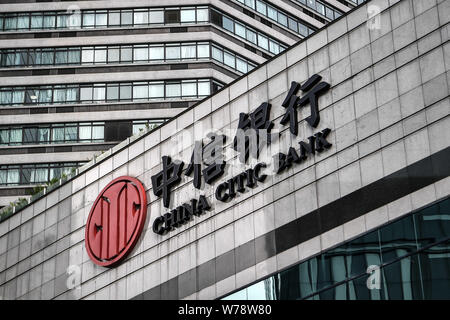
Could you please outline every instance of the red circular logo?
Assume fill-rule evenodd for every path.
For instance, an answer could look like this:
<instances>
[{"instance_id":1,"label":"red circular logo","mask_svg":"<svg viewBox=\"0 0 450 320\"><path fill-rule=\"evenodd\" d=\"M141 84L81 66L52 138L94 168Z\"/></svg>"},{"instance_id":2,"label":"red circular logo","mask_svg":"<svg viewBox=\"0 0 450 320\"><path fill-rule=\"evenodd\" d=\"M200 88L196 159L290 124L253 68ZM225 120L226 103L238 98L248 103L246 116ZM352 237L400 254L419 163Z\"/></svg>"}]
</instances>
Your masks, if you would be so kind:
<instances>
[{"instance_id":1,"label":"red circular logo","mask_svg":"<svg viewBox=\"0 0 450 320\"><path fill-rule=\"evenodd\" d=\"M125 258L128 253L132 250L138 239L145 223L147 208L147 202L145 190L141 182L134 178L123 176L113 180L104 188L95 201L92 207L86 224L85 235L85 244L87 252L92 261L100 266L113 266Z\"/></svg>"}]
</instances>

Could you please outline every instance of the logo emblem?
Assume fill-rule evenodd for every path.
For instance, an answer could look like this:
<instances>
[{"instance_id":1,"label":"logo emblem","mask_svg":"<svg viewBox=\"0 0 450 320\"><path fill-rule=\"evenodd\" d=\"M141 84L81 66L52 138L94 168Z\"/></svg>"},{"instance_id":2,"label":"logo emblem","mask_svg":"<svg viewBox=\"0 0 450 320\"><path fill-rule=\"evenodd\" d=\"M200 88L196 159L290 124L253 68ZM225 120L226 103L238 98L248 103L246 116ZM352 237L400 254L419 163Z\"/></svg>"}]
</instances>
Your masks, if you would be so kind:
<instances>
[{"instance_id":1,"label":"logo emblem","mask_svg":"<svg viewBox=\"0 0 450 320\"><path fill-rule=\"evenodd\" d=\"M147 202L145 190L141 182L134 178L123 176L113 180L104 188L95 201L92 207L86 224L85 235L85 244L87 252L92 261L99 266L110 267L115 265L125 258L128 253L133 249L141 233L146 220Z\"/></svg>"}]
</instances>

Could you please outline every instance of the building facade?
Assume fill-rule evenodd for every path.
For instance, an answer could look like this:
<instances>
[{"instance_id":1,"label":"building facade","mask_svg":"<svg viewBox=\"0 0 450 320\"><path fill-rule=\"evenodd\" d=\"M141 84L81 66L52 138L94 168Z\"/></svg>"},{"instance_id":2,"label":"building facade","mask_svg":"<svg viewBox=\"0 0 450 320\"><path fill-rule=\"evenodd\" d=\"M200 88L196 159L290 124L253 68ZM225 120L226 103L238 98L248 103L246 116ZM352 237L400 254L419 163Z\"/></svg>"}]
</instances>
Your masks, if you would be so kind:
<instances>
[{"instance_id":1,"label":"building facade","mask_svg":"<svg viewBox=\"0 0 450 320\"><path fill-rule=\"evenodd\" d=\"M358 4L354 0L294 1L239 0L147 1L138 0L126 1L0 1L0 208L21 197L28 199L36 186L61 177L106 150L143 129L156 126L189 107L340 16Z\"/></svg>"},{"instance_id":2,"label":"building facade","mask_svg":"<svg viewBox=\"0 0 450 320\"><path fill-rule=\"evenodd\" d=\"M450 0L372 0L351 11L160 126L128 139L83 166L75 173L23 206L3 211L0 226L0 296L5 299L434 299L449 298L450 266L449 194L450 124L449 70L450 64L449 28ZM125 220L126 230L143 230L126 250L130 253L120 261L115 260L128 231L124 231L123 212L133 219ZM143 224L137 219L146 215ZM195 161L199 153L203 161ZM205 152L212 157L205 161Z\"/></svg>"}]
</instances>

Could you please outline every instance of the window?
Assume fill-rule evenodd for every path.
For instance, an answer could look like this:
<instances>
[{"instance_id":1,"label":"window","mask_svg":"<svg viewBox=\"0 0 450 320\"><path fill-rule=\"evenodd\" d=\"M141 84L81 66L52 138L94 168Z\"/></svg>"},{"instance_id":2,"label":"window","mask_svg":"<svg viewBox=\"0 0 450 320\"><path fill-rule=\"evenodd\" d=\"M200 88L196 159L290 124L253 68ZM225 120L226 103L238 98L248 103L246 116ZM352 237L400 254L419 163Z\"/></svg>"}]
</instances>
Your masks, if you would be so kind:
<instances>
[{"instance_id":1,"label":"window","mask_svg":"<svg viewBox=\"0 0 450 320\"><path fill-rule=\"evenodd\" d=\"M182 96L185 97L196 97L197 95L197 85L195 81L189 81L191 82L183 81L182 86Z\"/></svg>"},{"instance_id":2,"label":"window","mask_svg":"<svg viewBox=\"0 0 450 320\"><path fill-rule=\"evenodd\" d=\"M120 100L131 100L132 98L132 93L131 84L120 84Z\"/></svg>"},{"instance_id":3,"label":"window","mask_svg":"<svg viewBox=\"0 0 450 320\"><path fill-rule=\"evenodd\" d=\"M165 11L165 23L169 24L170 23L179 23L180 21L180 10L178 9L169 9Z\"/></svg>"},{"instance_id":4,"label":"window","mask_svg":"<svg viewBox=\"0 0 450 320\"><path fill-rule=\"evenodd\" d=\"M75 49L72 49L68 51L68 63L73 64L79 64L81 61L81 53L80 55L81 49L79 48Z\"/></svg>"},{"instance_id":5,"label":"window","mask_svg":"<svg viewBox=\"0 0 450 320\"><path fill-rule=\"evenodd\" d=\"M23 133L23 143L33 143L37 141L37 128L24 128Z\"/></svg>"},{"instance_id":6,"label":"window","mask_svg":"<svg viewBox=\"0 0 450 320\"><path fill-rule=\"evenodd\" d=\"M212 46L212 58L223 63L223 52L221 50L214 46Z\"/></svg>"},{"instance_id":7,"label":"window","mask_svg":"<svg viewBox=\"0 0 450 320\"><path fill-rule=\"evenodd\" d=\"M224 52L224 64L232 68L235 68L235 59L234 55L231 54L227 52Z\"/></svg>"},{"instance_id":8,"label":"window","mask_svg":"<svg viewBox=\"0 0 450 320\"><path fill-rule=\"evenodd\" d=\"M43 25L44 29L54 29L55 27L56 19L54 13L52 13L48 12L50 13L45 13L44 16Z\"/></svg>"},{"instance_id":9,"label":"window","mask_svg":"<svg viewBox=\"0 0 450 320\"><path fill-rule=\"evenodd\" d=\"M264 3L258 0L256 2L256 8L257 12L258 12L264 15L267 15L267 5Z\"/></svg>"},{"instance_id":10,"label":"window","mask_svg":"<svg viewBox=\"0 0 450 320\"><path fill-rule=\"evenodd\" d=\"M120 26L120 11L109 11L108 16L108 25L111 26Z\"/></svg>"},{"instance_id":11,"label":"window","mask_svg":"<svg viewBox=\"0 0 450 320\"><path fill-rule=\"evenodd\" d=\"M289 17L288 23L289 21L289 29L294 30L292 31L298 32L298 25L296 21L290 18Z\"/></svg>"},{"instance_id":12,"label":"window","mask_svg":"<svg viewBox=\"0 0 450 320\"><path fill-rule=\"evenodd\" d=\"M149 15L147 10L137 11L137 9L134 13L134 24L137 25L147 25L149 21Z\"/></svg>"},{"instance_id":13,"label":"window","mask_svg":"<svg viewBox=\"0 0 450 320\"><path fill-rule=\"evenodd\" d=\"M119 98L119 87L118 85L108 84L107 87L107 101L117 101Z\"/></svg>"},{"instance_id":14,"label":"window","mask_svg":"<svg viewBox=\"0 0 450 320\"><path fill-rule=\"evenodd\" d=\"M12 103L15 104L23 104L24 102L24 90L15 90L13 93L12 99Z\"/></svg>"},{"instance_id":15,"label":"window","mask_svg":"<svg viewBox=\"0 0 450 320\"><path fill-rule=\"evenodd\" d=\"M196 11L193 7L192 9L182 9L180 19L182 23L194 22L196 21L195 17L196 15Z\"/></svg>"},{"instance_id":16,"label":"window","mask_svg":"<svg viewBox=\"0 0 450 320\"><path fill-rule=\"evenodd\" d=\"M209 44L199 44L198 47L198 53L197 57L200 58L209 58Z\"/></svg>"},{"instance_id":17,"label":"window","mask_svg":"<svg viewBox=\"0 0 450 320\"><path fill-rule=\"evenodd\" d=\"M39 128L38 131L38 143L48 143L50 140L50 129L48 128Z\"/></svg>"},{"instance_id":18,"label":"window","mask_svg":"<svg viewBox=\"0 0 450 320\"><path fill-rule=\"evenodd\" d=\"M272 7L268 6L267 5L268 17L271 19L275 21L278 21L277 14L277 10Z\"/></svg>"},{"instance_id":19,"label":"window","mask_svg":"<svg viewBox=\"0 0 450 320\"><path fill-rule=\"evenodd\" d=\"M132 47L121 47L120 51L121 51L120 61L123 62L132 62L133 56Z\"/></svg>"},{"instance_id":20,"label":"window","mask_svg":"<svg viewBox=\"0 0 450 320\"><path fill-rule=\"evenodd\" d=\"M148 96L148 87L147 83L136 83L133 87L133 99L136 100L147 100Z\"/></svg>"},{"instance_id":21,"label":"window","mask_svg":"<svg viewBox=\"0 0 450 320\"><path fill-rule=\"evenodd\" d=\"M256 33L248 29L246 31L246 36L247 40L255 44L257 44L257 38Z\"/></svg>"},{"instance_id":22,"label":"window","mask_svg":"<svg viewBox=\"0 0 450 320\"><path fill-rule=\"evenodd\" d=\"M229 31L234 33L234 24L233 20L232 20L225 16L223 16L223 28Z\"/></svg>"},{"instance_id":23,"label":"window","mask_svg":"<svg viewBox=\"0 0 450 320\"><path fill-rule=\"evenodd\" d=\"M57 16L57 28L61 29L66 28L67 28L67 24L68 16L66 15L61 14Z\"/></svg>"},{"instance_id":24,"label":"window","mask_svg":"<svg viewBox=\"0 0 450 320\"><path fill-rule=\"evenodd\" d=\"M12 102L12 92L10 91L0 91L0 103L4 105L5 104L11 104Z\"/></svg>"},{"instance_id":25,"label":"window","mask_svg":"<svg viewBox=\"0 0 450 320\"><path fill-rule=\"evenodd\" d=\"M83 22L83 27L88 28L93 28L95 25L95 12L93 11L86 11L88 12L84 12L82 16Z\"/></svg>"},{"instance_id":26,"label":"window","mask_svg":"<svg viewBox=\"0 0 450 320\"><path fill-rule=\"evenodd\" d=\"M93 100L101 102L101 101L105 101L105 98L106 88L103 86L94 85L93 96Z\"/></svg>"},{"instance_id":27,"label":"window","mask_svg":"<svg viewBox=\"0 0 450 320\"><path fill-rule=\"evenodd\" d=\"M40 14L32 14L31 17L31 29L42 29L43 25L43 20L44 20L42 15Z\"/></svg>"},{"instance_id":28,"label":"window","mask_svg":"<svg viewBox=\"0 0 450 320\"><path fill-rule=\"evenodd\" d=\"M209 21L209 10L206 8L198 8L197 11L197 22L205 22Z\"/></svg>"},{"instance_id":29,"label":"window","mask_svg":"<svg viewBox=\"0 0 450 320\"><path fill-rule=\"evenodd\" d=\"M147 46L143 46L141 47L135 47L134 50L134 61L147 61L148 59L148 53L149 51Z\"/></svg>"},{"instance_id":30,"label":"window","mask_svg":"<svg viewBox=\"0 0 450 320\"><path fill-rule=\"evenodd\" d=\"M167 60L174 59L180 59L180 47L178 46L167 46L166 49L166 58Z\"/></svg>"},{"instance_id":31,"label":"window","mask_svg":"<svg viewBox=\"0 0 450 320\"><path fill-rule=\"evenodd\" d=\"M77 127L75 126L68 126L66 127L65 128L65 141L76 141L78 140Z\"/></svg>"},{"instance_id":32,"label":"window","mask_svg":"<svg viewBox=\"0 0 450 320\"><path fill-rule=\"evenodd\" d=\"M247 68L247 63L244 61L238 58L236 60L236 69L241 72L246 73L247 73L248 69Z\"/></svg>"},{"instance_id":33,"label":"window","mask_svg":"<svg viewBox=\"0 0 450 320\"><path fill-rule=\"evenodd\" d=\"M128 26L133 24L133 11L131 10L121 11L121 25L124 26Z\"/></svg>"},{"instance_id":34,"label":"window","mask_svg":"<svg viewBox=\"0 0 450 320\"><path fill-rule=\"evenodd\" d=\"M164 98L164 83L162 82L157 82L155 83L150 83L149 88L149 95L150 99L163 98Z\"/></svg>"},{"instance_id":35,"label":"window","mask_svg":"<svg viewBox=\"0 0 450 320\"><path fill-rule=\"evenodd\" d=\"M64 103L66 100L66 89L63 87L55 87L54 92L54 102L57 103Z\"/></svg>"},{"instance_id":36,"label":"window","mask_svg":"<svg viewBox=\"0 0 450 320\"><path fill-rule=\"evenodd\" d=\"M278 44L272 41L269 41L269 51L275 54L278 54L280 49Z\"/></svg>"},{"instance_id":37,"label":"window","mask_svg":"<svg viewBox=\"0 0 450 320\"><path fill-rule=\"evenodd\" d=\"M68 62L68 54L67 50L63 48L64 49L57 50L55 54L55 63L58 64L67 64Z\"/></svg>"},{"instance_id":38,"label":"window","mask_svg":"<svg viewBox=\"0 0 450 320\"><path fill-rule=\"evenodd\" d=\"M206 96L210 95L210 82L208 81L199 81L198 84L198 96Z\"/></svg>"},{"instance_id":39,"label":"window","mask_svg":"<svg viewBox=\"0 0 450 320\"><path fill-rule=\"evenodd\" d=\"M280 12L278 12L278 22L282 25L287 27L288 26L287 17L286 15Z\"/></svg>"},{"instance_id":40,"label":"window","mask_svg":"<svg viewBox=\"0 0 450 320\"><path fill-rule=\"evenodd\" d=\"M83 48L81 58L82 63L93 63L94 61L94 51L92 47L88 48Z\"/></svg>"},{"instance_id":41,"label":"window","mask_svg":"<svg viewBox=\"0 0 450 320\"><path fill-rule=\"evenodd\" d=\"M47 49L42 51L42 64L45 65L53 65L54 63L54 54L53 50L49 49Z\"/></svg>"},{"instance_id":42,"label":"window","mask_svg":"<svg viewBox=\"0 0 450 320\"><path fill-rule=\"evenodd\" d=\"M193 45L183 45L181 48L181 55L182 59L195 59L196 57L196 48L195 44Z\"/></svg>"},{"instance_id":43,"label":"window","mask_svg":"<svg viewBox=\"0 0 450 320\"><path fill-rule=\"evenodd\" d=\"M54 129L53 127L52 130L52 141L58 143L63 142L64 140L64 129L63 125L55 125Z\"/></svg>"},{"instance_id":44,"label":"window","mask_svg":"<svg viewBox=\"0 0 450 320\"><path fill-rule=\"evenodd\" d=\"M112 47L108 48L108 63L112 63L119 62L120 60L120 51L119 47Z\"/></svg>"},{"instance_id":45,"label":"window","mask_svg":"<svg viewBox=\"0 0 450 320\"><path fill-rule=\"evenodd\" d=\"M163 24L164 22L164 11L160 10L150 10L149 15L149 20L151 24Z\"/></svg>"},{"instance_id":46,"label":"window","mask_svg":"<svg viewBox=\"0 0 450 320\"><path fill-rule=\"evenodd\" d=\"M3 130L0 130L0 145L8 145L9 143L9 130L5 129L6 130L1 129Z\"/></svg>"},{"instance_id":47,"label":"window","mask_svg":"<svg viewBox=\"0 0 450 320\"><path fill-rule=\"evenodd\" d=\"M89 126L80 126L79 131L79 139L81 142L86 141L84 142L88 142L90 141L92 136L91 127Z\"/></svg>"},{"instance_id":48,"label":"window","mask_svg":"<svg viewBox=\"0 0 450 320\"><path fill-rule=\"evenodd\" d=\"M242 25L238 23L235 23L235 31L236 35L240 36L238 37L246 38L246 28Z\"/></svg>"},{"instance_id":49,"label":"window","mask_svg":"<svg viewBox=\"0 0 450 320\"><path fill-rule=\"evenodd\" d=\"M258 46L266 50L268 50L268 38L260 34L258 34Z\"/></svg>"},{"instance_id":50,"label":"window","mask_svg":"<svg viewBox=\"0 0 450 320\"><path fill-rule=\"evenodd\" d=\"M153 46L155 47L150 46L150 60L164 60L164 47L159 47Z\"/></svg>"},{"instance_id":51,"label":"window","mask_svg":"<svg viewBox=\"0 0 450 320\"><path fill-rule=\"evenodd\" d=\"M180 83L167 83L166 88L166 97L180 97L181 95L181 88Z\"/></svg>"},{"instance_id":52,"label":"window","mask_svg":"<svg viewBox=\"0 0 450 320\"><path fill-rule=\"evenodd\" d=\"M106 27L108 24L108 16L106 12L96 12L95 19L96 27Z\"/></svg>"},{"instance_id":53,"label":"window","mask_svg":"<svg viewBox=\"0 0 450 320\"><path fill-rule=\"evenodd\" d=\"M86 102L92 101L93 95L92 96L93 92L92 87L81 87L80 90L80 99L83 103L83 101L88 101Z\"/></svg>"}]
</instances>

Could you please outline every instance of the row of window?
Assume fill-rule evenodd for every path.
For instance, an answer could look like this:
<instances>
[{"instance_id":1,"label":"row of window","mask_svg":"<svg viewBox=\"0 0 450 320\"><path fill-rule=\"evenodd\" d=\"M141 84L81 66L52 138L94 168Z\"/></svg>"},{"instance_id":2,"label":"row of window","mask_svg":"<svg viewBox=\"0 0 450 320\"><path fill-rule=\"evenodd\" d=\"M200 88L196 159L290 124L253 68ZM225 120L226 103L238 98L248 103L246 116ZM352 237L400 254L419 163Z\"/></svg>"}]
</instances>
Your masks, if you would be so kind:
<instances>
[{"instance_id":1,"label":"row of window","mask_svg":"<svg viewBox=\"0 0 450 320\"><path fill-rule=\"evenodd\" d=\"M55 178L60 178L63 174L67 175L71 173L72 169L82 165L86 162L73 162L69 163L55 163L33 164L11 165L0 165L0 186L15 186L19 185L42 184L50 181Z\"/></svg>"},{"instance_id":2,"label":"row of window","mask_svg":"<svg viewBox=\"0 0 450 320\"><path fill-rule=\"evenodd\" d=\"M146 101L176 98L200 98L205 97L218 90L224 85L211 79L193 79L191 80L143 81L137 82L115 83L76 84L45 86L21 87L0 88L0 105L47 104L91 103L116 102L123 102Z\"/></svg>"},{"instance_id":3,"label":"row of window","mask_svg":"<svg viewBox=\"0 0 450 320\"><path fill-rule=\"evenodd\" d=\"M292 16L286 14L264 1L258 0L236 0L238 1L246 6L251 8L259 13L280 24L301 35L305 37L314 32L315 30L309 27L305 24L301 22L296 18Z\"/></svg>"},{"instance_id":4,"label":"row of window","mask_svg":"<svg viewBox=\"0 0 450 320\"><path fill-rule=\"evenodd\" d=\"M19 127L15 126L7 127L0 127L0 146L36 145L43 144L81 143L97 143L105 141L105 122L84 122L82 123L47 124ZM152 129L162 124L166 120L135 120L132 124L132 134L134 135L145 129Z\"/></svg>"},{"instance_id":5,"label":"row of window","mask_svg":"<svg viewBox=\"0 0 450 320\"><path fill-rule=\"evenodd\" d=\"M250 299L276 300L311 299L375 299L450 299L450 199L448 198L417 212L406 216L398 220L320 254L292 267L227 296L225 299L245 300ZM369 288L367 284L369 267L379 267L380 288Z\"/></svg>"},{"instance_id":6,"label":"row of window","mask_svg":"<svg viewBox=\"0 0 450 320\"><path fill-rule=\"evenodd\" d=\"M0 30L4 31L27 30L58 29L67 29L121 27L145 26L152 25L159 25L177 23L200 23L209 21L208 7L179 7L175 8L153 8L131 9L103 10L83 10L79 12L49 12L5 13L0 16Z\"/></svg>"},{"instance_id":7,"label":"row of window","mask_svg":"<svg viewBox=\"0 0 450 320\"><path fill-rule=\"evenodd\" d=\"M294 0L310 8L321 15L326 17L331 20L333 20L339 18L342 14L342 13L316 0Z\"/></svg>"},{"instance_id":8,"label":"row of window","mask_svg":"<svg viewBox=\"0 0 450 320\"><path fill-rule=\"evenodd\" d=\"M190 43L150 44L145 44L110 46L72 47L52 48L4 49L0 51L0 67L8 67L31 66L98 64L145 62L179 61L188 60L207 59L211 57L244 74L257 66L241 56L225 49L221 46L208 42L188 42ZM228 59L218 58L217 51L227 55Z\"/></svg>"},{"instance_id":9,"label":"row of window","mask_svg":"<svg viewBox=\"0 0 450 320\"><path fill-rule=\"evenodd\" d=\"M11 127L5 128L0 127L0 145L15 145L38 144L50 144L82 142L83 143L100 142L104 142L104 132L105 122L88 122L86 123L77 123L55 124L42 125L31 127Z\"/></svg>"},{"instance_id":10,"label":"row of window","mask_svg":"<svg viewBox=\"0 0 450 320\"><path fill-rule=\"evenodd\" d=\"M287 48L279 42L274 39L269 37L237 21L230 17L225 15L218 11L211 9L211 22L244 39L256 45L261 48L274 54L278 54Z\"/></svg>"}]
</instances>

